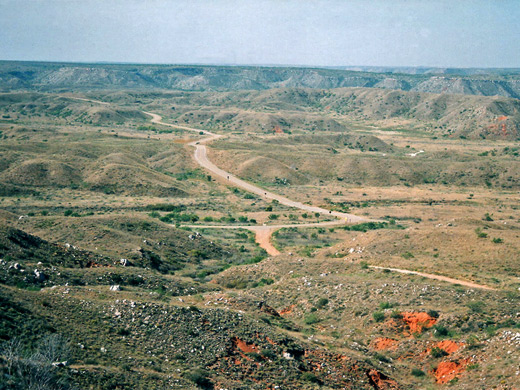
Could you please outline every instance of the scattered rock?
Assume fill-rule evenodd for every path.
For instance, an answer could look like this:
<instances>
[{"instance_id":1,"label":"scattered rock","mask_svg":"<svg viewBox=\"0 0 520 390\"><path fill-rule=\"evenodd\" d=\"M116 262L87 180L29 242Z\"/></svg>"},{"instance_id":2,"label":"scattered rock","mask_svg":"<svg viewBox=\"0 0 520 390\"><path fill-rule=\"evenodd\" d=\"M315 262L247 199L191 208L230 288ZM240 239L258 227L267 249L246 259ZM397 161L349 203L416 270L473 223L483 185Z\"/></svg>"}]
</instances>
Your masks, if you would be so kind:
<instances>
[{"instance_id":1,"label":"scattered rock","mask_svg":"<svg viewBox=\"0 0 520 390\"><path fill-rule=\"evenodd\" d=\"M43 282L46 278L45 274L37 269L34 270L35 278L38 282Z\"/></svg>"},{"instance_id":2,"label":"scattered rock","mask_svg":"<svg viewBox=\"0 0 520 390\"><path fill-rule=\"evenodd\" d=\"M288 360L294 360L294 357L288 352L283 352L283 357Z\"/></svg>"}]
</instances>

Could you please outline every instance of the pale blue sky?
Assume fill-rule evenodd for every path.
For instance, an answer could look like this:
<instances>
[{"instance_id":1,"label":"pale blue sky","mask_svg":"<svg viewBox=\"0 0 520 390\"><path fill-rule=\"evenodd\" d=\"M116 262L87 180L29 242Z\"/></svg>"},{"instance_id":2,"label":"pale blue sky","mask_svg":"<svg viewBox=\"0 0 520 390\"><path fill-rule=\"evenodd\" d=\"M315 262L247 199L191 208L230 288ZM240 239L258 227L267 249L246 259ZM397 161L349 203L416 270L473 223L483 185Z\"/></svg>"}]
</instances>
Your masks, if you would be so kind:
<instances>
[{"instance_id":1,"label":"pale blue sky","mask_svg":"<svg viewBox=\"0 0 520 390\"><path fill-rule=\"evenodd\" d=\"M27 60L92 62L96 61L152 63L204 63L339 66L360 65L391 66L490 67L520 67L520 0L261 0L5 0L0 0L0 60Z\"/></svg>"}]
</instances>

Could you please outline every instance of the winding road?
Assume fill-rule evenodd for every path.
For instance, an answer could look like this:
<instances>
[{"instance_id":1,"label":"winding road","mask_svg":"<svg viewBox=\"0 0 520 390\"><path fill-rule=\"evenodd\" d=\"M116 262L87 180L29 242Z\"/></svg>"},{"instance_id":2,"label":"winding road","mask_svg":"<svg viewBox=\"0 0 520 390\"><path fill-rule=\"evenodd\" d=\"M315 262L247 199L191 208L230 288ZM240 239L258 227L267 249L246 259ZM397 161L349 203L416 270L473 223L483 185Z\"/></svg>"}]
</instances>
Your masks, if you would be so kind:
<instances>
[{"instance_id":1,"label":"winding road","mask_svg":"<svg viewBox=\"0 0 520 390\"><path fill-rule=\"evenodd\" d=\"M335 226L350 223L368 222L373 220L347 213L332 211L298 202L268 191L242 180L219 168L208 159L206 144L223 136L208 131L170 123L162 122L162 117L157 114L144 111L142 112L152 117L151 122L160 125L191 131L207 137L197 141L190 142L189 145L195 148L194 158L199 165L229 183L267 199L277 200L281 204L314 213L336 216L340 220L314 223L253 226L233 225L222 226L212 225L188 225L188 227L197 228L246 229L255 232L256 240L270 255L275 256L281 253L271 244L270 239L273 231L281 228L300 227L312 227ZM373 269L386 270L406 274L416 275L435 280L443 281L452 284L487 290L497 290L488 286L438 275L402 269L376 266L368 266ZM61 97L106 105L110 103L90 99L67 96Z\"/></svg>"},{"instance_id":2,"label":"winding road","mask_svg":"<svg viewBox=\"0 0 520 390\"><path fill-rule=\"evenodd\" d=\"M208 131L162 122L162 118L160 115L142 111L146 114L152 117L152 122L157 124L192 131L209 137L196 141L190 142L189 145L195 147L194 158L199 165L216 175L225 180L229 183L265 198L275 200L284 205L315 213L330 215L340 218L340 220L317 223L253 226L227 225L227 226L205 225L188 225L188 227L197 228L246 229L255 232L255 241L272 256L281 254L272 244L270 240L273 232L281 228L298 227L308 227L331 226L340 225L346 223L355 223L373 221L369 219L351 214L327 210L319 207L306 205L300 202L294 201L280 195L268 191L242 180L219 168L208 159L207 154L207 149L205 143L218 139L223 136ZM368 266L371 268L421 276L427 278L478 289L496 290L488 286L438 275L408 270L393 268L374 266Z\"/></svg>"},{"instance_id":3,"label":"winding road","mask_svg":"<svg viewBox=\"0 0 520 390\"><path fill-rule=\"evenodd\" d=\"M354 223L371 221L369 219L351 214L328 210L323 208L304 204L266 190L240 179L230 173L219 168L208 159L207 152L206 143L211 142L223 136L208 131L162 122L162 116L152 113L142 111L146 114L152 116L152 122L161 125L202 133L208 137L188 144L195 147L194 157L197 163L202 167L231 184L258 195L266 199L275 200L284 205L295 208L314 213L318 213L337 217L348 223Z\"/></svg>"}]
</instances>

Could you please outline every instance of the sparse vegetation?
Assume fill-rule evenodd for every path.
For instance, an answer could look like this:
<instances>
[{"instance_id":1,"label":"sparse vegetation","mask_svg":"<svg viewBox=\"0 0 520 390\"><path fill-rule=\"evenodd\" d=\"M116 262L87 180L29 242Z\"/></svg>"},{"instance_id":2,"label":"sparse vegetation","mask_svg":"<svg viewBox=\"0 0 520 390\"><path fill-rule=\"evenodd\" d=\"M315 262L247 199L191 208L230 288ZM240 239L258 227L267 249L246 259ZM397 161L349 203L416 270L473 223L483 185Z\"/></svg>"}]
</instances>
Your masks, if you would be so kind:
<instances>
[{"instance_id":1,"label":"sparse vegetation","mask_svg":"<svg viewBox=\"0 0 520 390\"><path fill-rule=\"evenodd\" d=\"M15 91L0 94L0 156L0 303L1 377L13 388L26 386L36 366L45 367L39 377L53 382L56 388L217 388L315 388L362 388L373 369L381 380L418 387L433 386L435 368L447 361L462 365L452 388L495 388L501 382L517 385L512 369L519 353L510 344L518 331L518 234L520 209L516 203L518 150L512 135L517 122L517 106L507 99L442 95L363 89L320 90L289 88L236 92L156 90L110 91L93 88L84 93L93 99L111 102L105 106L65 98L61 92ZM152 108L169 122L213 131L227 136L207 144L209 159L233 175L307 205L367 218L361 224L308 210L300 210L233 186L194 164L188 140L200 139L205 134L153 124L139 111ZM36 357L46 336L67 334L68 365L53 367ZM266 239L283 254L271 257L254 241L257 231L287 224ZM490 286L488 290L388 270L399 268ZM489 127L507 110L507 137ZM182 73L203 72L204 68L186 66ZM479 370L478 381L467 371ZM470 117L476 111L485 113L482 118ZM491 362L500 355L501 367Z\"/></svg>"}]
</instances>

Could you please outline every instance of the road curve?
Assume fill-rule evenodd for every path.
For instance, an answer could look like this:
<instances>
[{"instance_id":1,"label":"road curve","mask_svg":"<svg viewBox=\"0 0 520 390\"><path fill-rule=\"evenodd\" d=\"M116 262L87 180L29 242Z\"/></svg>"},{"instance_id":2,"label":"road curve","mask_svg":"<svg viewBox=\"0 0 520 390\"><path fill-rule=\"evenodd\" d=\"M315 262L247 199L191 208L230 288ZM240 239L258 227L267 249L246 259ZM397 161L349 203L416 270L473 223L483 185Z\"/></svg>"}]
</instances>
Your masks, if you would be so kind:
<instances>
[{"instance_id":1,"label":"road curve","mask_svg":"<svg viewBox=\"0 0 520 390\"><path fill-rule=\"evenodd\" d=\"M189 127L162 122L162 117L158 114L142 111L144 113L152 117L151 122L162 125L186 130L209 136L206 138L188 144L195 147L194 158L203 167L215 174L235 185L269 199L274 199L285 205L316 213L331 215L341 218L341 221L335 221L301 224L270 225L256 226L227 225L223 226L209 225L187 225L192 228L202 228L247 229L255 232L256 236L256 240L270 255L275 256L281 253L269 242L273 231L280 228L297 227L306 227L329 226L339 225L345 222L357 222L370 221L370 219L365 218L346 213L331 211L322 208L310 206L289 199L262 189L235 177L229 173L217 167L207 158L206 147L204 144L219 138L223 136L208 131ZM495 291L497 289L487 286L438 275L402 269L376 266L368 266L374 269L387 270L404 274L410 274L441 281L473 288ZM66 96L62 96L66 98L108 105L110 103L89 99Z\"/></svg>"},{"instance_id":2,"label":"road curve","mask_svg":"<svg viewBox=\"0 0 520 390\"><path fill-rule=\"evenodd\" d=\"M160 115L143 111L146 114L152 116L152 122L158 124L175 128L183 129L199 133L209 136L209 137L188 144L195 147L194 157L197 163L202 167L231 184L256 194L265 199L275 200L284 205L296 208L313 213L317 213L334 216L347 223L354 223L371 221L369 219L351 214L328 210L323 208L304 204L266 190L249 183L234 176L230 173L223 170L218 167L209 160L207 156L207 149L205 143L210 142L223 136L215 134L208 131L162 122L162 118Z\"/></svg>"}]
</instances>

